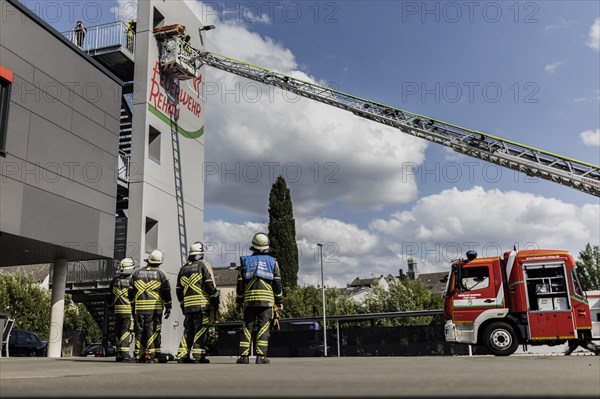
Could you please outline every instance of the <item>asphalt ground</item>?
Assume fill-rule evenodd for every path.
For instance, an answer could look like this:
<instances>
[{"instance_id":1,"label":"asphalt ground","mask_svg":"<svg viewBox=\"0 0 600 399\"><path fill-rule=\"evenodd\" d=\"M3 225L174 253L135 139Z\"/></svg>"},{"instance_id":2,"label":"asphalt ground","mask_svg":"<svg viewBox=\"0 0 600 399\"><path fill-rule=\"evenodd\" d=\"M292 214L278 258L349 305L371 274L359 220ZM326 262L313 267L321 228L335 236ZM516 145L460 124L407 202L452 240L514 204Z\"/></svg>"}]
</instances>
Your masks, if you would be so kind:
<instances>
[{"instance_id":1,"label":"asphalt ground","mask_svg":"<svg viewBox=\"0 0 600 399\"><path fill-rule=\"evenodd\" d=\"M211 357L211 364L126 364L114 362L114 358L0 358L0 398L23 397L260 397L457 397L589 397L600 398L600 356L518 356L504 357L482 356L457 356L453 357L369 357L315 358L273 358L270 365L237 365L234 357Z\"/></svg>"}]
</instances>

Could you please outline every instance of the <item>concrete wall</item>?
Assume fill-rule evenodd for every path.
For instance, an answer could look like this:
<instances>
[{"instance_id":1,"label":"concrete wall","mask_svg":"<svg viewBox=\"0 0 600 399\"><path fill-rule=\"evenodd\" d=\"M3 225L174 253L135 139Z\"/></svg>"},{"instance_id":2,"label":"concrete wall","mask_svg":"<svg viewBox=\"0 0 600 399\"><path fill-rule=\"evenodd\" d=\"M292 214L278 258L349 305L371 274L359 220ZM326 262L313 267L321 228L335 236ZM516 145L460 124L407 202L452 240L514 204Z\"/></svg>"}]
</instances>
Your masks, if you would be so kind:
<instances>
[{"instance_id":1,"label":"concrete wall","mask_svg":"<svg viewBox=\"0 0 600 399\"><path fill-rule=\"evenodd\" d=\"M120 82L112 77L74 46L64 40L46 24L35 19L17 4L6 0L0 0L2 15L0 22L0 64L14 73L6 142L6 157L0 157L0 231L33 240L81 250L99 257L111 257L114 238L116 181L115 174L117 162L121 88Z\"/></svg>"},{"instance_id":2,"label":"concrete wall","mask_svg":"<svg viewBox=\"0 0 600 399\"><path fill-rule=\"evenodd\" d=\"M160 85L160 73L156 65L159 55L159 47L152 33L156 9L165 18L159 25L184 24L191 37L191 43L194 48L202 48L197 28L203 26L184 2L154 0L138 2L138 17L136 38L132 141L132 174L129 187L128 238L128 254L141 264L151 250L156 248L145 248L145 223L147 217L158 221L158 236L156 246L165 255L165 262L161 268L169 275L174 300L172 317L163 322L163 347L175 354L183 331L183 318L175 296L176 277L182 263L180 245L174 171L172 129L176 129L179 141L187 241L186 246L203 238L204 202L204 186L201 172L204 159L203 114L194 114L181 105L178 121L171 121L165 113L152 109L158 107L157 95L165 95L165 88ZM151 158L148 146L150 126L160 132L160 164ZM197 102L202 102L201 97L195 92L192 80L181 83L180 90ZM186 132L197 132L191 139Z\"/></svg>"}]
</instances>

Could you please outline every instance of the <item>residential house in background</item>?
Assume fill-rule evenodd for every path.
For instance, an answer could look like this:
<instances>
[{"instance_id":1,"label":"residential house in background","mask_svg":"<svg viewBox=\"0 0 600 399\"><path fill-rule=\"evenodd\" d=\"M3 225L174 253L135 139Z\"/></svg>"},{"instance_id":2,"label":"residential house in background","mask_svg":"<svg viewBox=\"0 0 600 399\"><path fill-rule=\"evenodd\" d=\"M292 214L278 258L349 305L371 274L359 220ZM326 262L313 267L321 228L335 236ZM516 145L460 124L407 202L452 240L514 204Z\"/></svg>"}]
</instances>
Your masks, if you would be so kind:
<instances>
[{"instance_id":1,"label":"residential house in background","mask_svg":"<svg viewBox=\"0 0 600 399\"><path fill-rule=\"evenodd\" d=\"M408 269L405 274L403 269L399 269L398 277L390 274L386 276L380 275L379 277L363 278L357 277L351 282L347 284L345 288L340 289L341 292L357 302L361 303L365 300L366 296L376 284L380 286L385 290L389 290L389 285L406 280L417 280L422 282L429 290L443 295L446 285L445 279L449 272L444 272L424 273L417 276L417 264L412 257L407 260Z\"/></svg>"},{"instance_id":2,"label":"residential house in background","mask_svg":"<svg viewBox=\"0 0 600 399\"><path fill-rule=\"evenodd\" d=\"M420 274L417 278L417 280L421 281L429 290L439 294L443 294L446 288L446 279L448 275L448 272L435 272L433 273L428 273Z\"/></svg>"},{"instance_id":3,"label":"residential house in background","mask_svg":"<svg viewBox=\"0 0 600 399\"><path fill-rule=\"evenodd\" d=\"M226 309L230 300L234 300L236 291L238 273L238 269L236 263L232 263L227 267L223 267L213 268L215 282L220 293L221 306L220 307L222 312Z\"/></svg>"},{"instance_id":4,"label":"residential house in background","mask_svg":"<svg viewBox=\"0 0 600 399\"><path fill-rule=\"evenodd\" d=\"M385 290L389 290L389 285L400 280L396 277L389 274L385 278L382 274L379 277L363 278L356 277L352 282L347 284L346 287L341 289L341 292L353 300L359 303L363 303L367 295L367 294L371 292L373 288L376 284Z\"/></svg>"}]
</instances>

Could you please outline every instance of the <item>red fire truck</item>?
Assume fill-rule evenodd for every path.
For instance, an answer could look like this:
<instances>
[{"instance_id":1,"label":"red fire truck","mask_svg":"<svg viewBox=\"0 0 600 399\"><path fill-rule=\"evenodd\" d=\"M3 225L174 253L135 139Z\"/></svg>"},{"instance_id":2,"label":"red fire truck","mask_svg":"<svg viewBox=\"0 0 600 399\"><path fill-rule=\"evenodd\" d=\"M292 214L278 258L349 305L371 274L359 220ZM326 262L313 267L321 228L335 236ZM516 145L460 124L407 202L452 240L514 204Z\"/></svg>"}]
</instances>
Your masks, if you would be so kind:
<instances>
[{"instance_id":1,"label":"red fire truck","mask_svg":"<svg viewBox=\"0 0 600 399\"><path fill-rule=\"evenodd\" d=\"M575 272L576 264L570 252L558 250L517 250L506 252L503 257L477 258L477 252L467 251L467 258L453 262L448 278L444 307L446 341L484 346L494 355L507 356L515 352L519 344L528 345L556 345L568 342L568 348L564 354L570 354L579 345L600 355L600 348L592 342L592 323L588 301Z\"/></svg>"}]
</instances>

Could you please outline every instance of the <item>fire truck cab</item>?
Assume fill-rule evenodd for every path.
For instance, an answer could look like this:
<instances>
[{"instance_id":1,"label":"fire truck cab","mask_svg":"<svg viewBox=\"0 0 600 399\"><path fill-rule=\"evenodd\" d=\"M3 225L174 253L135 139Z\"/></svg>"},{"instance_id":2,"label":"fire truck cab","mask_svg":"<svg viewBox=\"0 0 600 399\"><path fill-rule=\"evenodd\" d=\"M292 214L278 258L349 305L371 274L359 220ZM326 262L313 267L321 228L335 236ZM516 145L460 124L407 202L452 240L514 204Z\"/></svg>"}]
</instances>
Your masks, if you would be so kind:
<instances>
[{"instance_id":1,"label":"fire truck cab","mask_svg":"<svg viewBox=\"0 0 600 399\"><path fill-rule=\"evenodd\" d=\"M555 250L523 250L506 252L503 257L478 258L474 251L467 252L467 258L453 262L449 276L444 300L445 328L446 341L484 346L494 355L506 356L515 352L519 344L528 345L555 345L569 343L566 355L570 353L580 345L599 355L599 350L591 341L592 325L588 301L575 272L576 264L570 252Z\"/></svg>"}]
</instances>

